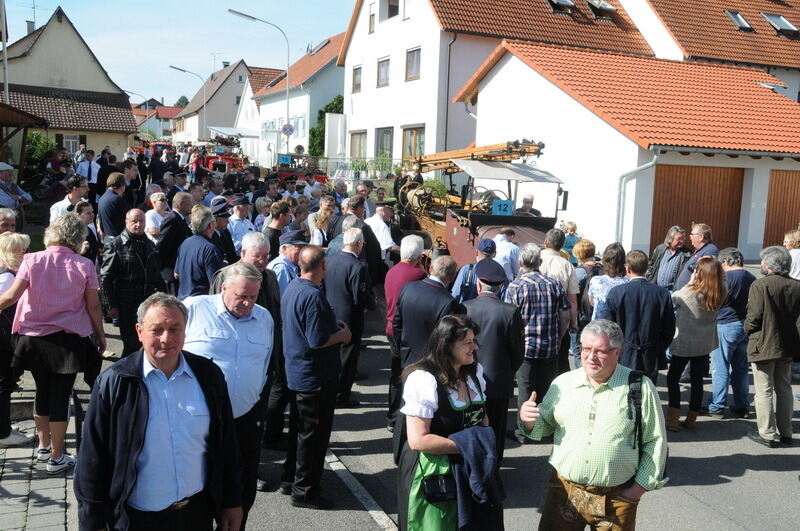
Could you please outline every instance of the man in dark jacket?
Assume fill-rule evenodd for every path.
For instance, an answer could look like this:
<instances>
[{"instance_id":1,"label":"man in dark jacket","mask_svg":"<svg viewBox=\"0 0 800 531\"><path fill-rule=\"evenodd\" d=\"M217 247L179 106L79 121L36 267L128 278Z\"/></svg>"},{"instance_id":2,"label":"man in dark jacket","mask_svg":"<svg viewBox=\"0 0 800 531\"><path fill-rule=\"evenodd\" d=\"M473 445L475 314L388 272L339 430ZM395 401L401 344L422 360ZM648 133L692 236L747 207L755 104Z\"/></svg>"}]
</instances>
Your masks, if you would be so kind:
<instances>
[{"instance_id":1,"label":"man in dark jacket","mask_svg":"<svg viewBox=\"0 0 800 531\"><path fill-rule=\"evenodd\" d=\"M501 288L507 281L507 277L502 266L492 260L482 260L475 264L474 272L477 283L478 297L464 302L467 314L478 326L480 331L476 338L478 345L477 360L483 367L486 384L486 401L485 405L490 424L495 434L497 461L499 467L504 451L509 399L514 395L514 375L522 363L524 347L523 338L523 325L519 309L514 305L503 302L498 295Z\"/></svg>"},{"instance_id":2,"label":"man in dark jacket","mask_svg":"<svg viewBox=\"0 0 800 531\"><path fill-rule=\"evenodd\" d=\"M224 266L222 250L210 239L215 229L215 223L213 215L208 207L197 205L193 207L190 219L191 228L193 235L185 240L179 248L175 266L175 277L179 280L178 298L182 300L190 296L208 294L215 273Z\"/></svg>"},{"instance_id":3,"label":"man in dark jacket","mask_svg":"<svg viewBox=\"0 0 800 531\"><path fill-rule=\"evenodd\" d=\"M750 439L773 449L779 444L792 444L792 430L793 400L791 384L791 367L792 357L800 348L800 336L797 325L800 314L800 283L788 276L792 261L789 252L781 246L772 246L761 251L761 272L765 276L754 281L751 286L744 329L749 335L747 351L753 374L755 389L754 398L758 431L748 433Z\"/></svg>"},{"instance_id":4,"label":"man in dark jacket","mask_svg":"<svg viewBox=\"0 0 800 531\"><path fill-rule=\"evenodd\" d=\"M364 234L364 238L365 242L363 252L366 262L372 285L378 285L383 284L388 269L382 257L382 253L380 243L372 230L368 225L364 224L361 228ZM365 218L365 197L360 195L351 196L347 201L347 206L345 210L345 215L333 217L329 219L328 224L327 239L331 243L337 236L343 232L343 224L348 214L357 216L362 222Z\"/></svg>"},{"instance_id":5,"label":"man in dark jacket","mask_svg":"<svg viewBox=\"0 0 800 531\"><path fill-rule=\"evenodd\" d=\"M626 271L630 282L613 287L605 300L609 311L609 320L616 322L624 332L624 340L619 359L620 364L634 370L643 371L655 385L659 368L666 368L666 350L671 343L675 333L675 318L669 292L664 288L656 284L647 282L644 276L648 266L647 255L641 251L630 251L626 257Z\"/></svg>"},{"instance_id":6,"label":"man in dark jacket","mask_svg":"<svg viewBox=\"0 0 800 531\"><path fill-rule=\"evenodd\" d=\"M101 239L101 243L105 243L123 232L125 224L125 216L130 207L128 203L121 197L126 188L123 174L114 171L109 177L107 182L108 186L105 192L98 201L98 216L100 227Z\"/></svg>"},{"instance_id":7,"label":"man in dark jacket","mask_svg":"<svg viewBox=\"0 0 800 531\"><path fill-rule=\"evenodd\" d=\"M189 225L189 217L193 206L190 193L178 193L172 202L173 210L163 221L160 228L161 235L156 245L156 249L162 269L161 273L168 293L176 295L178 291L178 282L174 275L174 270L180 245L188 238L193 235Z\"/></svg>"},{"instance_id":8,"label":"man in dark jacket","mask_svg":"<svg viewBox=\"0 0 800 531\"><path fill-rule=\"evenodd\" d=\"M101 294L108 316L119 320L120 335L123 342L123 357L141 348L135 328L137 307L149 296L157 290L163 290L163 284L160 273L160 266L153 242L144 234L145 216L141 210L131 208L125 218L125 231L105 245L100 275Z\"/></svg>"},{"instance_id":9,"label":"man in dark jacket","mask_svg":"<svg viewBox=\"0 0 800 531\"><path fill-rule=\"evenodd\" d=\"M399 347L402 367L405 367L419 359L430 335L442 317L449 314L464 314L466 309L451 296L448 287L457 273L457 265L450 256L440 256L431 263L429 277L419 281L412 282L404 286L399 297L393 323L394 336L399 339Z\"/></svg>"},{"instance_id":10,"label":"man in dark jacket","mask_svg":"<svg viewBox=\"0 0 800 531\"><path fill-rule=\"evenodd\" d=\"M94 387L83 427L81 453L74 475L74 490L79 503L80 529L159 529L167 521L174 529L210 529L214 519L221 529L239 529L242 516L238 448L226 383L222 372L212 361L183 351L187 310L176 298L157 292L142 304L142 319L136 326L143 349L116 363L102 374Z\"/></svg>"},{"instance_id":11,"label":"man in dark jacket","mask_svg":"<svg viewBox=\"0 0 800 531\"><path fill-rule=\"evenodd\" d=\"M676 281L685 263L691 256L692 252L685 244L686 235L685 229L679 226L672 226L667 232L664 243L660 244L653 250L645 277L648 282L654 283L672 292Z\"/></svg>"},{"instance_id":12,"label":"man in dark jacket","mask_svg":"<svg viewBox=\"0 0 800 531\"><path fill-rule=\"evenodd\" d=\"M679 290L689 282L698 260L702 257L707 256L718 256L720 250L713 241L711 227L706 224L701 223L697 223L691 226L690 240L693 249L690 257L684 264L674 286L673 291Z\"/></svg>"},{"instance_id":13,"label":"man in dark jacket","mask_svg":"<svg viewBox=\"0 0 800 531\"><path fill-rule=\"evenodd\" d=\"M357 369L361 339L364 329L364 310L375 308L375 301L371 288L367 283L368 276L366 267L358 258L364 246L364 237L361 229L351 228L343 233L343 251L327 258L327 268L324 279L324 286L326 297L332 308L337 319L346 323L351 331L351 341L342 345L341 356L341 371L337 396L337 406L353 407L358 405L358 401L350 398L351 391Z\"/></svg>"}]
</instances>

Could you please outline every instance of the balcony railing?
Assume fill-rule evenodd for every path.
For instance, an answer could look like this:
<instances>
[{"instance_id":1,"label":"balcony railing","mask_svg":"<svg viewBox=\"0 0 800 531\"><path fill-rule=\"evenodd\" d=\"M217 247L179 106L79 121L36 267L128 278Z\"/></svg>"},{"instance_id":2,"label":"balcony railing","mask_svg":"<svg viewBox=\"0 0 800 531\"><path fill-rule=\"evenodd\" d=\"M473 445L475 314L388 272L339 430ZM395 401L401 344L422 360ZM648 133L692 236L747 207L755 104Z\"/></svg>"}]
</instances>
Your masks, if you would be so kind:
<instances>
[{"instance_id":1,"label":"balcony railing","mask_svg":"<svg viewBox=\"0 0 800 531\"><path fill-rule=\"evenodd\" d=\"M390 179L396 176L409 165L404 166L402 159L380 158L329 158L319 157L318 162L320 169L324 169L330 178L341 178L354 181L370 179L371 180L379 180Z\"/></svg>"}]
</instances>

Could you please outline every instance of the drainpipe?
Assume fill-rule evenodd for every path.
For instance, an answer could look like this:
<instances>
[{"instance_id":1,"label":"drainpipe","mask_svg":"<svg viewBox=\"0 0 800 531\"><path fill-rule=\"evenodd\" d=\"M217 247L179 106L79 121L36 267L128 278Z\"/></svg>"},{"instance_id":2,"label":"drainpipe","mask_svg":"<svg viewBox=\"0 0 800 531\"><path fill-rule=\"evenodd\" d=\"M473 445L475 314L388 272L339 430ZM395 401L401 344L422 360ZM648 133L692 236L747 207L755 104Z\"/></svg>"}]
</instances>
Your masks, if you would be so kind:
<instances>
[{"instance_id":1,"label":"drainpipe","mask_svg":"<svg viewBox=\"0 0 800 531\"><path fill-rule=\"evenodd\" d=\"M656 165L659 159L659 154L657 149L653 148L653 157L650 161L627 172L619 176L619 187L617 199L616 241L622 241L622 236L624 220L625 196L625 191L627 183L638 173Z\"/></svg>"},{"instance_id":2,"label":"drainpipe","mask_svg":"<svg viewBox=\"0 0 800 531\"><path fill-rule=\"evenodd\" d=\"M442 151L447 151L448 149L447 143L448 139L449 112L450 98L450 83L451 61L452 46L457 39L458 35L456 32L453 32L453 39L448 43L447 62L447 68L446 72L447 76L446 83L446 93L444 127L444 145Z\"/></svg>"},{"instance_id":3,"label":"drainpipe","mask_svg":"<svg viewBox=\"0 0 800 531\"><path fill-rule=\"evenodd\" d=\"M466 114L467 114L475 120L477 120L477 115L473 113L469 110L468 103L467 101L464 101L464 110Z\"/></svg>"}]
</instances>

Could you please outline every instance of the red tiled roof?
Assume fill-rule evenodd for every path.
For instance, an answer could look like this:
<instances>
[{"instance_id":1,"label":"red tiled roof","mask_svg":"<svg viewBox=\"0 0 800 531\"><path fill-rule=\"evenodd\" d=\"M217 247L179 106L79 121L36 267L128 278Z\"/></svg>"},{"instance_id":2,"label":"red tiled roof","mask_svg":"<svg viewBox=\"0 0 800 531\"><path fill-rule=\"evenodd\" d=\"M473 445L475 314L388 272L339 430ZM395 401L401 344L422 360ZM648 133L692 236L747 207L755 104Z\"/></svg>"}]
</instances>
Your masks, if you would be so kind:
<instances>
[{"instance_id":1,"label":"red tiled roof","mask_svg":"<svg viewBox=\"0 0 800 531\"><path fill-rule=\"evenodd\" d=\"M800 69L800 41L780 36L761 14L762 12L782 15L796 27L800 29L800 3L780 0L710 0L697 1L676 0L648 0L687 57L702 59L715 59L749 64L783 66ZM752 27L754 31L739 31L724 10L738 11Z\"/></svg>"},{"instance_id":2,"label":"red tiled roof","mask_svg":"<svg viewBox=\"0 0 800 531\"><path fill-rule=\"evenodd\" d=\"M329 42L312 55L308 53L289 67L289 80L292 87L296 87L307 81L326 66L336 59L339 50L345 35L345 32L325 39ZM278 82L266 86L257 92L254 92L254 98L261 98L278 92L286 90L286 76L281 76Z\"/></svg>"},{"instance_id":3,"label":"red tiled roof","mask_svg":"<svg viewBox=\"0 0 800 531\"><path fill-rule=\"evenodd\" d=\"M29 86L25 85L9 84L10 104L26 112L47 119L50 129L59 129L129 133L133 133L137 130L127 95L113 93L82 91L67 89ZM0 90L0 101L3 97Z\"/></svg>"},{"instance_id":4,"label":"red tiled roof","mask_svg":"<svg viewBox=\"0 0 800 531\"><path fill-rule=\"evenodd\" d=\"M163 120L176 118L175 117L183 111L183 107L169 106L157 106L156 111L158 118Z\"/></svg>"},{"instance_id":5,"label":"red tiled roof","mask_svg":"<svg viewBox=\"0 0 800 531\"><path fill-rule=\"evenodd\" d=\"M645 149L655 146L668 146L726 150L800 154L800 104L776 93L760 83L781 83L777 78L758 70L690 62L672 61L625 54L599 52L565 47L539 45L517 41L503 41L456 97L455 102L474 99L480 82L506 53L511 53L620 132Z\"/></svg>"},{"instance_id":6,"label":"red tiled roof","mask_svg":"<svg viewBox=\"0 0 800 531\"><path fill-rule=\"evenodd\" d=\"M270 82L277 78L281 74L285 72L285 70L279 69L255 67L249 67L250 72L249 81L253 95L263 88Z\"/></svg>"},{"instance_id":7,"label":"red tiled roof","mask_svg":"<svg viewBox=\"0 0 800 531\"><path fill-rule=\"evenodd\" d=\"M636 27L632 22L618 0L606 0L617 9L611 20L596 19L587 4L581 0L574 0L575 6L571 15L554 13L549 0L429 0L435 14L443 31L522 40L648 55L653 53ZM343 66L353 31L364 0L356 0L354 9L337 64Z\"/></svg>"}]
</instances>

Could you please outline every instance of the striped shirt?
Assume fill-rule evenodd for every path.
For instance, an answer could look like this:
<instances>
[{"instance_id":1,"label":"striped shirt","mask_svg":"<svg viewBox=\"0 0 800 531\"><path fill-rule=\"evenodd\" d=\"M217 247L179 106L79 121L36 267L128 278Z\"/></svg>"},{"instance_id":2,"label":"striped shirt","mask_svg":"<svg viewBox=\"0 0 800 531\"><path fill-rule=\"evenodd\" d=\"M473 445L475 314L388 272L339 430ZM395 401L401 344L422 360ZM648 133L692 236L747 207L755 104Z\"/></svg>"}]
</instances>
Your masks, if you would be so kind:
<instances>
[{"instance_id":1,"label":"striped shirt","mask_svg":"<svg viewBox=\"0 0 800 531\"><path fill-rule=\"evenodd\" d=\"M560 282L536 271L525 273L509 284L503 300L518 307L524 323L525 351L524 358L553 358L557 356L560 342L559 333L559 310L568 310L571 306L566 297L565 291Z\"/></svg>"},{"instance_id":2,"label":"striped shirt","mask_svg":"<svg viewBox=\"0 0 800 531\"><path fill-rule=\"evenodd\" d=\"M553 447L549 462L563 478L582 485L609 487L620 485L632 478L646 490L658 489L668 481L663 476L666 463L667 444L663 414L655 387L646 376L642 378L642 406L643 450L640 455L638 444L634 447L635 435L634 420L628 417L628 381L630 369L619 364L608 381L593 389L582 367L556 377L539 406L541 415L528 436L536 441L553 433Z\"/></svg>"}]
</instances>

